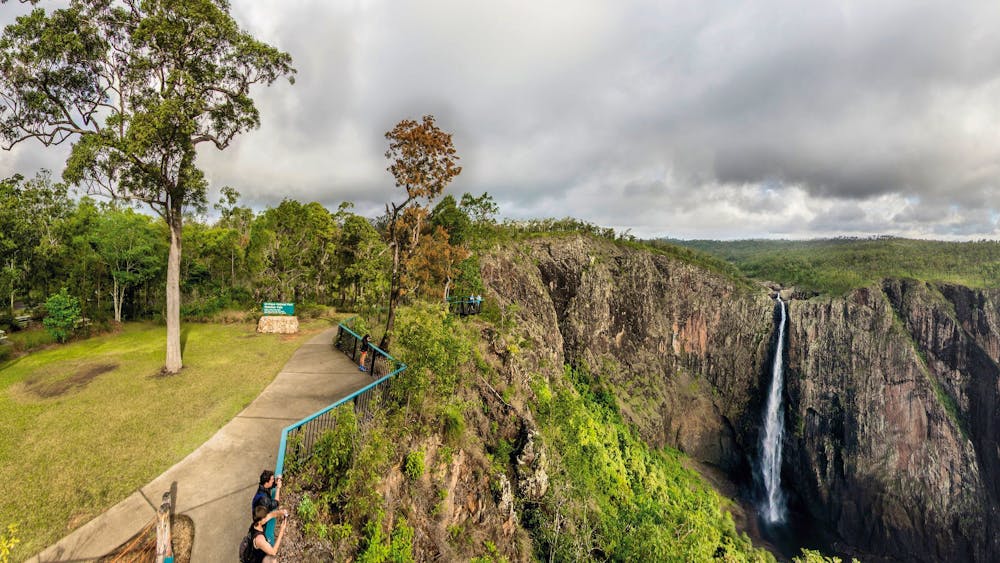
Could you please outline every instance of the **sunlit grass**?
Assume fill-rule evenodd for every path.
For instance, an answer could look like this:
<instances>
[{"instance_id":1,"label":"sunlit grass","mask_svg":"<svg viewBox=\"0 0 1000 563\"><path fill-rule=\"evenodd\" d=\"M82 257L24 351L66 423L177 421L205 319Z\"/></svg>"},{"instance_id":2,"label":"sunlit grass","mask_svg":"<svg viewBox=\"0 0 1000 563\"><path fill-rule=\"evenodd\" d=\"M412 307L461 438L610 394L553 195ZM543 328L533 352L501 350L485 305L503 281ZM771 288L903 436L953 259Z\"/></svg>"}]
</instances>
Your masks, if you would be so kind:
<instances>
[{"instance_id":1,"label":"sunlit grass","mask_svg":"<svg viewBox=\"0 0 1000 563\"><path fill-rule=\"evenodd\" d=\"M119 334L107 335L34 353L0 366L0 523L0 527L16 522L22 542L15 550L13 559L22 561L120 501L190 453L250 403L275 376L297 348L316 332L333 325L329 320L304 323L298 336L257 335L251 324L185 324L184 369L177 375L164 377L159 374L164 361L165 327L148 324L127 325ZM101 373L87 380L88 371Z\"/></svg>"}]
</instances>

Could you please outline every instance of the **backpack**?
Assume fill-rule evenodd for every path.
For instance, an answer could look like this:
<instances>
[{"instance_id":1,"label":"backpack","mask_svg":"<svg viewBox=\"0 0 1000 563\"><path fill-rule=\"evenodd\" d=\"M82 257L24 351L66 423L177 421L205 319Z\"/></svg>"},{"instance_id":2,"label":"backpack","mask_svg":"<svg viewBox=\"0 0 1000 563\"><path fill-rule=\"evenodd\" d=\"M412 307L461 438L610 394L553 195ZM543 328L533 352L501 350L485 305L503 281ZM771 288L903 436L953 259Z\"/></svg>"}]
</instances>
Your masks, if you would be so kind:
<instances>
[{"instance_id":1,"label":"backpack","mask_svg":"<svg viewBox=\"0 0 1000 563\"><path fill-rule=\"evenodd\" d=\"M252 532L248 532L240 542L238 554L240 563L253 563L253 541Z\"/></svg>"}]
</instances>

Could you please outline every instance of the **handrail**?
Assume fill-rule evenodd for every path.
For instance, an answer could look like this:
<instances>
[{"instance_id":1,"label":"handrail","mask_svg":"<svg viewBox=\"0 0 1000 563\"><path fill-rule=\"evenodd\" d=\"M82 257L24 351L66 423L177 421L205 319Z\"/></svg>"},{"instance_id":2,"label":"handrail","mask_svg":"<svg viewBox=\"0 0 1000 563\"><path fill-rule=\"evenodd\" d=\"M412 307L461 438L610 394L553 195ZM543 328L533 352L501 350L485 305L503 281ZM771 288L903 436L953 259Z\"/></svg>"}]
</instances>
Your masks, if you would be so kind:
<instances>
[{"instance_id":1,"label":"handrail","mask_svg":"<svg viewBox=\"0 0 1000 563\"><path fill-rule=\"evenodd\" d=\"M376 381L305 418L284 428L281 435L274 475L282 475L284 467L289 434L296 433L303 433L303 439L297 446L305 450L305 455L309 455L314 445L324 433L334 427L335 421L329 414L339 407L353 401L355 409L363 414L363 418L370 417L373 406L373 397L376 402L389 391L389 384L394 377L405 370L407 366L373 344L368 343L373 352L366 358L367 370L372 376L379 377ZM353 361L357 362L362 338L347 325L355 318L352 317L338 324L338 334L332 345L350 357ZM274 542L274 520L270 520L267 525L265 532L269 541ZM296 452L301 455L301 451Z\"/></svg>"},{"instance_id":2,"label":"handrail","mask_svg":"<svg viewBox=\"0 0 1000 563\"><path fill-rule=\"evenodd\" d=\"M479 314L481 312L482 300L481 296L471 296L460 298L448 298L446 301L450 313L463 316Z\"/></svg>"},{"instance_id":3,"label":"handrail","mask_svg":"<svg viewBox=\"0 0 1000 563\"><path fill-rule=\"evenodd\" d=\"M397 375L405 370L407 366L373 344L368 344L374 352L366 360L369 372L374 376L379 377L376 381L305 418L284 428L281 435L275 471L276 475L282 475L289 435L299 430L305 433L303 445L308 452L324 431L333 427L333 419L325 416L338 407L353 401L357 410L361 410L366 416L371 414L372 400L376 391L388 392L388 383ZM334 342L334 346L356 361L360 351L357 344L361 341L361 337L346 325L352 318L338 324L338 334ZM347 340L354 340L348 346ZM346 333L352 338L345 337Z\"/></svg>"}]
</instances>

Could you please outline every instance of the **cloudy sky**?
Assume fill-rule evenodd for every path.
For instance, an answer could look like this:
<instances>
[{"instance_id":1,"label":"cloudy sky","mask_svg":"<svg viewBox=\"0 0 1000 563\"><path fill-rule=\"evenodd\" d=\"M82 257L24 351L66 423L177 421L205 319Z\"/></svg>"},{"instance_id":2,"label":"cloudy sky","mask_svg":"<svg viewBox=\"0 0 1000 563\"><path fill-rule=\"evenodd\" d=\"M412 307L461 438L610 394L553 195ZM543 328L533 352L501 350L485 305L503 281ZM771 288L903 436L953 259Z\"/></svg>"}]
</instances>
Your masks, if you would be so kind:
<instances>
[{"instance_id":1,"label":"cloudy sky","mask_svg":"<svg viewBox=\"0 0 1000 563\"><path fill-rule=\"evenodd\" d=\"M232 0L232 13L245 29L292 55L298 72L294 86L282 81L255 93L264 124L222 153L205 147L199 161L216 191L225 184L235 186L255 209L277 204L284 197L336 206L346 199L371 216L397 194L386 168L384 135L399 119L434 114L440 127L453 133L464 171L447 192L491 193L508 219L571 216L645 236L691 238L800 237L883 234L937 238L1000 238L1000 3L993 1L944 2L863 0L854 2L748 1L519 0L500 2L457 0ZM42 165L61 171L64 153L25 143L12 152L0 152L0 175L31 174ZM0 23L9 22L23 6L0 5Z\"/></svg>"}]
</instances>

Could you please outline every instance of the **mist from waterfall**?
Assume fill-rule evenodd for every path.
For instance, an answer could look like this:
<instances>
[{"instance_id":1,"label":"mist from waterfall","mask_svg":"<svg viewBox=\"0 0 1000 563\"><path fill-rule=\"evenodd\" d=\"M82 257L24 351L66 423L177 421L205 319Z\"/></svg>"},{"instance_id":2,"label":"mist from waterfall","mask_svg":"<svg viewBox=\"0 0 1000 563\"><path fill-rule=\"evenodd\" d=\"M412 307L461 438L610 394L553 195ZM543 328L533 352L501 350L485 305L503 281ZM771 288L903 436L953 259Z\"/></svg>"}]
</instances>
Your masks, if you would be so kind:
<instances>
[{"instance_id":1,"label":"mist from waterfall","mask_svg":"<svg viewBox=\"0 0 1000 563\"><path fill-rule=\"evenodd\" d=\"M786 307L779 294L777 298L781 313L777 344L772 367L772 379L764 419L764 433L761 444L761 460L760 469L766 495L761 511L762 516L767 524L779 524L785 521L787 512L786 500L781 488L782 443L784 431L784 415L782 405L784 371L783 364L784 334L786 319Z\"/></svg>"}]
</instances>

